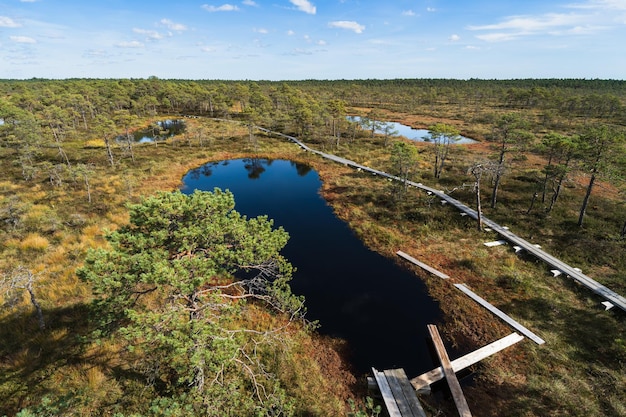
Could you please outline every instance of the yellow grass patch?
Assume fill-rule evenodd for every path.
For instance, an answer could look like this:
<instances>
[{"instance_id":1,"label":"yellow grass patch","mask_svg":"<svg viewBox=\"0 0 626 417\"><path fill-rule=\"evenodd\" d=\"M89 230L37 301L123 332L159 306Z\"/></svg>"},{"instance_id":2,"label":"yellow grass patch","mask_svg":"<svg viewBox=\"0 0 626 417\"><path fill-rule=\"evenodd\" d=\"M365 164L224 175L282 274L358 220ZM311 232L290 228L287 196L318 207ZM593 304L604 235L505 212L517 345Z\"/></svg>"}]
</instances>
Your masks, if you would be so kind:
<instances>
[{"instance_id":1,"label":"yellow grass patch","mask_svg":"<svg viewBox=\"0 0 626 417\"><path fill-rule=\"evenodd\" d=\"M19 246L20 250L25 251L39 251L44 252L49 246L49 240L42 236L37 233L30 233L20 242Z\"/></svg>"},{"instance_id":2,"label":"yellow grass patch","mask_svg":"<svg viewBox=\"0 0 626 417\"><path fill-rule=\"evenodd\" d=\"M18 249L20 245L20 241L18 239L14 238L12 238L5 240L3 243L4 248L7 249Z\"/></svg>"},{"instance_id":3,"label":"yellow grass patch","mask_svg":"<svg viewBox=\"0 0 626 417\"><path fill-rule=\"evenodd\" d=\"M46 256L45 261L47 265L57 266L61 266L67 262L67 250L62 246L56 246L53 251Z\"/></svg>"},{"instance_id":4,"label":"yellow grass patch","mask_svg":"<svg viewBox=\"0 0 626 417\"><path fill-rule=\"evenodd\" d=\"M0 181L0 191L6 192L10 191L17 190L20 188L17 184L11 182L5 181Z\"/></svg>"},{"instance_id":5,"label":"yellow grass patch","mask_svg":"<svg viewBox=\"0 0 626 417\"><path fill-rule=\"evenodd\" d=\"M108 379L104 373L97 367L91 367L85 371L85 375L88 387L92 390L97 391Z\"/></svg>"},{"instance_id":6,"label":"yellow grass patch","mask_svg":"<svg viewBox=\"0 0 626 417\"><path fill-rule=\"evenodd\" d=\"M105 145L104 140L100 139L90 139L85 142L84 145L87 148L95 148L104 147Z\"/></svg>"}]
</instances>

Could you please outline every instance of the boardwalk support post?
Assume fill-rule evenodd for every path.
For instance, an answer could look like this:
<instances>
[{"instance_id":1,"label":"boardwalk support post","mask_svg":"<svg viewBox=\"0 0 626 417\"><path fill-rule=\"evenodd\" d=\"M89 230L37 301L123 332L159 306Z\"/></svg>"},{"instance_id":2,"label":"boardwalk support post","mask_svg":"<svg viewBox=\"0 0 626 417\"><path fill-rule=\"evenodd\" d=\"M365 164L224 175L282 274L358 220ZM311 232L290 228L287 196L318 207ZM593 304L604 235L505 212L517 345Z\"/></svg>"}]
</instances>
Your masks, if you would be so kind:
<instances>
[{"instance_id":1,"label":"boardwalk support post","mask_svg":"<svg viewBox=\"0 0 626 417\"><path fill-rule=\"evenodd\" d=\"M435 325L427 325L428 329L438 357L441 363L444 375L447 381L454 401L460 416L463 417L471 417L470 409L464 396L459 382L453 369L446 350L437 328Z\"/></svg>"}]
</instances>

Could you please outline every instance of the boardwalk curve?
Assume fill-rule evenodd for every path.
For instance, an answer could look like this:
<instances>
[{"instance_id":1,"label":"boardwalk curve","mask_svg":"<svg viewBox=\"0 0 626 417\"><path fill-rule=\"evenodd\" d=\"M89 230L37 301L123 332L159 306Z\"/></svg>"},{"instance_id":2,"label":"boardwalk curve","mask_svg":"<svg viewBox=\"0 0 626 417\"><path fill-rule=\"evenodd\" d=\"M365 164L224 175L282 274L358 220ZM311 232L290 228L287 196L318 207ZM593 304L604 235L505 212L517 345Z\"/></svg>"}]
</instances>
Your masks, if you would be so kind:
<instances>
[{"instance_id":1,"label":"boardwalk curve","mask_svg":"<svg viewBox=\"0 0 626 417\"><path fill-rule=\"evenodd\" d=\"M549 267L560 271L591 290L598 295L626 312L626 298L615 292L584 274L577 269L554 257L538 247L513 233L506 228L481 215L483 224L490 228L512 244L525 250L537 258L545 262ZM341 164L397 181L404 181L402 178L362 165L350 160L310 148L297 138L257 126L259 130L268 134L283 137L295 143L304 150L318 155ZM438 197L472 218L477 219L477 212L466 205L441 191L412 181L405 181L408 185L430 193Z\"/></svg>"}]
</instances>

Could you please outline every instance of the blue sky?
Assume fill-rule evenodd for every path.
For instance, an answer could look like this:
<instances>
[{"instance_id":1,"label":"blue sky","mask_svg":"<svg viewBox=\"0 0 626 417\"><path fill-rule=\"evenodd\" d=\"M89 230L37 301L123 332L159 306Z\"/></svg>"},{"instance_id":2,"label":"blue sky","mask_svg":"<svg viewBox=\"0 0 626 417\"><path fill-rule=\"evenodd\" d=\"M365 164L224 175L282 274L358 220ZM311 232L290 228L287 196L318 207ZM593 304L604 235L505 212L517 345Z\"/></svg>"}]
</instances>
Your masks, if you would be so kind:
<instances>
[{"instance_id":1,"label":"blue sky","mask_svg":"<svg viewBox=\"0 0 626 417\"><path fill-rule=\"evenodd\" d=\"M280 80L307 79L472 78L495 79L526 78L585 78L626 79L626 0L573 0L569 1L531 0L411 0L197 0L164 1L160 0L0 0L0 78L144 78L149 77L189 79Z\"/></svg>"}]
</instances>

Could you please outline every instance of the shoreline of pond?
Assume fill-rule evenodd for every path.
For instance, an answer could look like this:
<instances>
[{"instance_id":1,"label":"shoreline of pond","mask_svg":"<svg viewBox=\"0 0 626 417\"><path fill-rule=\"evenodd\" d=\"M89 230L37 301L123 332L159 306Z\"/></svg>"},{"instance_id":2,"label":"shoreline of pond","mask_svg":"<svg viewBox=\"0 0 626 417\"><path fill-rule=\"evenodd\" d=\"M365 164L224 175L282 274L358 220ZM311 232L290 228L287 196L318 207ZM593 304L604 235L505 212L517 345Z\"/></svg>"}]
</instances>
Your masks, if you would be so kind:
<instances>
[{"instance_id":1,"label":"shoreline of pond","mask_svg":"<svg viewBox=\"0 0 626 417\"><path fill-rule=\"evenodd\" d=\"M372 366L384 369L399 365L412 375L428 371L434 366L432 357L428 356L428 346L421 341L426 338L426 325L440 317L439 303L431 298L423 281L415 277L411 271L396 262L369 248L347 223L337 216L320 193L322 181L317 172L310 164L302 164L286 159L248 157L210 162L187 173L183 179L183 193L198 190L211 191L215 188L228 189L235 197L235 210L249 217L267 215L277 227L284 227L291 237L282 254L296 267L291 286L295 293L304 296L309 320L319 321L321 335L340 338L348 342L351 364L361 374L367 374ZM391 345L380 336L387 334L394 339L396 345ZM378 281L384 276L386 283L382 287Z\"/></svg>"}]
</instances>

